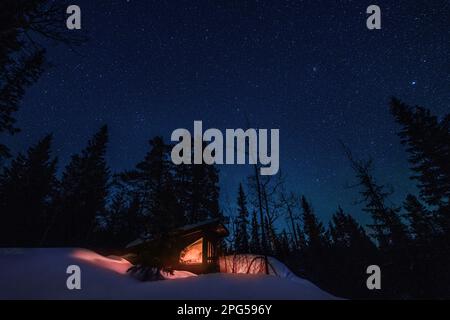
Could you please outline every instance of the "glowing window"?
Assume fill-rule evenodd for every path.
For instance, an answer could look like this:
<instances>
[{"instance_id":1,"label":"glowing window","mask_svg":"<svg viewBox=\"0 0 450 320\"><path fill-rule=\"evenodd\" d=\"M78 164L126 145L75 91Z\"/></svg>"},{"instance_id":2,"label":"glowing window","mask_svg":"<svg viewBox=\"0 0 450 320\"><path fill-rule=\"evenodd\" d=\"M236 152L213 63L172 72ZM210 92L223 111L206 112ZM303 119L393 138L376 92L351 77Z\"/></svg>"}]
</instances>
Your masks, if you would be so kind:
<instances>
[{"instance_id":1,"label":"glowing window","mask_svg":"<svg viewBox=\"0 0 450 320\"><path fill-rule=\"evenodd\" d=\"M185 264L201 264L203 260L202 261L203 251L203 238L200 238L200 239L196 241L188 246L181 252L180 257L180 263Z\"/></svg>"}]
</instances>

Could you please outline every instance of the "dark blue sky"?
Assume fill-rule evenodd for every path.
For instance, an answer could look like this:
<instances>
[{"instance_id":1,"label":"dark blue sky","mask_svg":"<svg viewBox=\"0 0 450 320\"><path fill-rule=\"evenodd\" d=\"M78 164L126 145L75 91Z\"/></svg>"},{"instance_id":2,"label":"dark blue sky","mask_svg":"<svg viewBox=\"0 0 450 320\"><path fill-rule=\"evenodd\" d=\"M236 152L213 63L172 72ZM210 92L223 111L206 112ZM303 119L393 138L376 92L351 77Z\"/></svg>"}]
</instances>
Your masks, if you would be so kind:
<instances>
[{"instance_id":1,"label":"dark blue sky","mask_svg":"<svg viewBox=\"0 0 450 320\"><path fill-rule=\"evenodd\" d=\"M344 140L359 157L374 157L377 177L380 182L391 184L396 192L392 200L399 202L406 192L416 192L409 180L405 153L395 133L397 129L388 111L389 96L395 95L410 104L423 104L439 115L449 111L450 93L450 1L367 1L363 0L351 1L246 1L236 0L184 1L147 1L143 0L87 1L73 1L82 8L82 26L91 39L74 53L68 47L48 45L48 56L52 66L28 92L17 117L22 132L7 143L16 151L23 150L49 132L53 132L60 169L66 165L70 155L81 150L92 135L102 124L107 123L110 128L109 164L114 172L129 168L142 159L147 150L147 139L160 134L168 140L172 131L182 127L193 130L193 120L203 120L204 128L245 128L245 114L254 128L280 128L280 166L292 189L309 197L321 218L327 220L339 204L365 222L364 215L351 204L358 199L357 190L347 190L344 185L355 180L337 139ZM238 184L251 171L250 167L220 166L223 203L234 202ZM366 7L375 3L382 8L382 30L370 31L366 29Z\"/></svg>"}]
</instances>

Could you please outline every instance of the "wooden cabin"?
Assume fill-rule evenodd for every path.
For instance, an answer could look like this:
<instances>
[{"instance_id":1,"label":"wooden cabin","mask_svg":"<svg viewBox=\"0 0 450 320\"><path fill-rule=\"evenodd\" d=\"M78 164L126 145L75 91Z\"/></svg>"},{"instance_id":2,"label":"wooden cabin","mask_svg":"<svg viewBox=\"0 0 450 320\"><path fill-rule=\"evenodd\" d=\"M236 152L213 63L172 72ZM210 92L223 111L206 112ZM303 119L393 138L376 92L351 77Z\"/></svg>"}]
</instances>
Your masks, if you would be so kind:
<instances>
[{"instance_id":1,"label":"wooden cabin","mask_svg":"<svg viewBox=\"0 0 450 320\"><path fill-rule=\"evenodd\" d=\"M220 219L210 219L198 223L184 226L174 231L171 235L172 239L176 244L176 252L178 263L172 267L177 270L186 270L197 274L215 272L219 271L220 241L229 235L229 232ZM139 252L150 240L137 239L127 246L128 252Z\"/></svg>"}]
</instances>

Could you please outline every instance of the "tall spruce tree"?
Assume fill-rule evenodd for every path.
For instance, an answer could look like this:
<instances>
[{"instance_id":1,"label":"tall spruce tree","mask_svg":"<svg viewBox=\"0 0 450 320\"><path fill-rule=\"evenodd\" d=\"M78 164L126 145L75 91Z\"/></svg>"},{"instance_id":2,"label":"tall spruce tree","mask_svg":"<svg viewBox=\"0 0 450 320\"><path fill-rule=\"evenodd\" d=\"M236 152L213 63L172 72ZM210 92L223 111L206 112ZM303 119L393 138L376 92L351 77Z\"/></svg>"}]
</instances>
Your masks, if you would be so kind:
<instances>
[{"instance_id":1,"label":"tall spruce tree","mask_svg":"<svg viewBox=\"0 0 450 320\"><path fill-rule=\"evenodd\" d=\"M448 283L450 279L447 271L450 265L447 243L443 241L440 234L436 231L439 225L436 220L436 216L415 196L409 194L404 201L405 216L409 223L409 227L411 234L412 244L409 249L412 253L413 261L411 268L411 273L421 276L415 278L414 282L409 288L410 294L417 298L441 298L450 294Z\"/></svg>"},{"instance_id":2,"label":"tall spruce tree","mask_svg":"<svg viewBox=\"0 0 450 320\"><path fill-rule=\"evenodd\" d=\"M345 248L350 248L355 251L358 251L360 254L367 250L374 249L374 245L370 239L367 235L365 231L351 215L344 213L343 209L340 206L332 218L329 229L332 242L334 247Z\"/></svg>"},{"instance_id":3,"label":"tall spruce tree","mask_svg":"<svg viewBox=\"0 0 450 320\"><path fill-rule=\"evenodd\" d=\"M1 0L0 5L0 134L16 134L19 130L15 124L14 114L18 109L26 88L35 83L45 68L45 51L38 41L44 38L50 39L55 43L62 43L72 45L77 45L87 40L83 34L70 32L65 26L65 12L68 5L67 1L35 0ZM0 165L3 158L10 156L8 147L0 143Z\"/></svg>"},{"instance_id":4,"label":"tall spruce tree","mask_svg":"<svg viewBox=\"0 0 450 320\"><path fill-rule=\"evenodd\" d=\"M29 148L25 155L20 154L13 160L8 168L5 168L0 177L0 229L0 245L7 246L37 246L42 245L43 238L47 227L50 223L53 203L55 197L57 185L57 180L55 176L57 159L51 157L51 146L52 136L48 135L33 146Z\"/></svg>"},{"instance_id":5,"label":"tall spruce tree","mask_svg":"<svg viewBox=\"0 0 450 320\"><path fill-rule=\"evenodd\" d=\"M408 241L407 229L399 214L400 209L396 207L387 205L387 200L390 192L385 191L385 186L378 184L372 174L372 160L364 161L355 159L348 148L344 146L347 156L356 175L358 181L358 185L361 189L360 193L362 197L362 201L365 206L363 210L371 215L373 222L367 226L374 232L371 235L377 240L378 244L381 248L396 247L401 247L406 245Z\"/></svg>"},{"instance_id":6,"label":"tall spruce tree","mask_svg":"<svg viewBox=\"0 0 450 320\"><path fill-rule=\"evenodd\" d=\"M222 218L222 214L220 210L219 201L219 172L216 165L201 164L181 164L174 167L174 182L175 192L184 211L187 223L192 224L212 218Z\"/></svg>"},{"instance_id":7,"label":"tall spruce tree","mask_svg":"<svg viewBox=\"0 0 450 320\"><path fill-rule=\"evenodd\" d=\"M329 254L330 268L334 276L328 279L329 284L336 289L338 294L344 297L356 297L367 298L371 297L371 292L367 291L366 282L367 275L362 272L368 265L373 264L376 259L377 250L375 245L370 239L365 231L351 215L347 214L339 207L335 214L333 214L330 224L329 231L331 242Z\"/></svg>"},{"instance_id":8,"label":"tall spruce tree","mask_svg":"<svg viewBox=\"0 0 450 320\"><path fill-rule=\"evenodd\" d=\"M249 251L248 226L248 217L247 202L245 194L241 183L239 187L237 202L238 207L237 224L237 228L235 238L235 249L236 253L248 253Z\"/></svg>"},{"instance_id":9,"label":"tall spruce tree","mask_svg":"<svg viewBox=\"0 0 450 320\"><path fill-rule=\"evenodd\" d=\"M389 204L388 198L391 193L386 191L385 185L378 184L372 174L372 161L367 161L355 160L347 148L347 154L357 178L364 206L363 210L371 215L372 223L367 225L372 231L371 235L376 239L379 249L380 262L388 266L384 268L384 281L389 285L389 290L385 291L386 296L397 297L404 295L408 290L409 282L406 280L411 276L411 256L409 248L411 243L408 233L407 227L404 223L399 213L400 209L394 205Z\"/></svg>"},{"instance_id":10,"label":"tall spruce tree","mask_svg":"<svg viewBox=\"0 0 450 320\"><path fill-rule=\"evenodd\" d=\"M175 184L173 174L174 166L170 159L169 150L169 146L165 144L161 137L156 137L149 141L150 150L146 155L143 161L139 162L134 170L125 173L120 176L122 180L136 197L140 200L141 208L141 214L146 220L145 226L148 234L166 233L185 223L185 219L183 209L178 201L175 191Z\"/></svg>"},{"instance_id":11,"label":"tall spruce tree","mask_svg":"<svg viewBox=\"0 0 450 320\"><path fill-rule=\"evenodd\" d=\"M251 228L251 232L250 230L251 236L249 246L250 252L256 254L262 253L261 252L261 246L259 234L260 229L258 223L256 210L252 210Z\"/></svg>"},{"instance_id":12,"label":"tall spruce tree","mask_svg":"<svg viewBox=\"0 0 450 320\"><path fill-rule=\"evenodd\" d=\"M290 255L291 251L291 247L288 235L285 228L283 230L278 236L277 234L276 247L276 256L280 258L282 261L286 261L286 260Z\"/></svg>"},{"instance_id":13,"label":"tall spruce tree","mask_svg":"<svg viewBox=\"0 0 450 320\"><path fill-rule=\"evenodd\" d=\"M300 202L302 210L302 219L304 227L304 232L306 240L306 246L304 251L301 256L304 258L303 266L307 277L315 281L322 281L326 278L327 268L327 257L328 259L327 250L326 231L323 226L323 225L317 218L311 205L303 195Z\"/></svg>"},{"instance_id":14,"label":"tall spruce tree","mask_svg":"<svg viewBox=\"0 0 450 320\"><path fill-rule=\"evenodd\" d=\"M422 199L424 199L428 205L434 206L439 217L441 225L446 233L450 233L450 113L441 119L431 114L430 110L422 107L411 108L394 97L391 102L391 111L396 121L401 127L399 134L401 141L407 148L412 169L415 174L411 178L418 181L418 185Z\"/></svg>"},{"instance_id":15,"label":"tall spruce tree","mask_svg":"<svg viewBox=\"0 0 450 320\"><path fill-rule=\"evenodd\" d=\"M44 50L38 50L33 55L25 57L14 63L14 65L0 73L0 134L5 133L14 134L20 131L15 125L16 120L13 115L19 109L19 105L25 93L25 89L36 81L39 77L43 70L44 56ZM11 156L9 150L6 145L0 144L0 161L4 158Z\"/></svg>"},{"instance_id":16,"label":"tall spruce tree","mask_svg":"<svg viewBox=\"0 0 450 320\"><path fill-rule=\"evenodd\" d=\"M304 227L304 234L306 235L307 245L310 250L319 250L324 247L326 243L325 238L325 230L322 223L318 220L315 214L311 205L304 196L301 197L302 217Z\"/></svg>"},{"instance_id":17,"label":"tall spruce tree","mask_svg":"<svg viewBox=\"0 0 450 320\"><path fill-rule=\"evenodd\" d=\"M128 243L138 238L144 230L142 227L143 223L142 218L139 213L140 207L139 199L135 197L130 199L123 193L118 193L114 198L108 210L106 218L106 225L103 229L104 235L105 246L111 247L116 246L124 247Z\"/></svg>"},{"instance_id":18,"label":"tall spruce tree","mask_svg":"<svg viewBox=\"0 0 450 320\"><path fill-rule=\"evenodd\" d=\"M297 240L296 249L298 252L302 252L305 250L306 246L306 241L304 233L299 223L296 223L296 228Z\"/></svg>"},{"instance_id":19,"label":"tall spruce tree","mask_svg":"<svg viewBox=\"0 0 450 320\"><path fill-rule=\"evenodd\" d=\"M130 191L131 194L139 200L140 208L140 215L143 219L144 231L141 236L152 238L152 241L146 244L146 248L138 258L138 263L143 265L160 269L165 267L169 267L175 263L175 254L176 244L170 234L177 228L185 224L185 218L183 208L177 196L174 178L174 166L170 159L169 146L165 143L161 137L155 137L149 141L150 149L143 161L139 162L133 170L122 174L121 179Z\"/></svg>"},{"instance_id":20,"label":"tall spruce tree","mask_svg":"<svg viewBox=\"0 0 450 320\"><path fill-rule=\"evenodd\" d=\"M103 126L88 143L87 147L79 154L73 155L70 162L64 171L61 186L60 198L58 208L58 222L56 231L56 242L63 236L64 244L71 245L90 245L93 241L93 237L97 224L97 217L105 215L106 210L105 206L108 193L108 185L110 177L110 172L105 160L105 156L108 139L108 131L107 126Z\"/></svg>"},{"instance_id":21,"label":"tall spruce tree","mask_svg":"<svg viewBox=\"0 0 450 320\"><path fill-rule=\"evenodd\" d=\"M432 214L419 200L415 195L408 194L405 200L404 205L404 209L406 210L405 217L408 219L412 237L416 243L424 245L431 242L435 235L434 218Z\"/></svg>"}]
</instances>

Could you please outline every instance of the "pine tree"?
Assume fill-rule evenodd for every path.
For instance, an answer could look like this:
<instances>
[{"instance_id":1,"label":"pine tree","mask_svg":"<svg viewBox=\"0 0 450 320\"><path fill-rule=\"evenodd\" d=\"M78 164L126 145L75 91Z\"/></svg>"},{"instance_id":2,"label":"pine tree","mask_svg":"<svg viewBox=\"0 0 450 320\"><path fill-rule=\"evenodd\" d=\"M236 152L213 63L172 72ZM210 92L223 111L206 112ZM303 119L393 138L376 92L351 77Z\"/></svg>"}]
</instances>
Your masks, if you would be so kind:
<instances>
[{"instance_id":1,"label":"pine tree","mask_svg":"<svg viewBox=\"0 0 450 320\"><path fill-rule=\"evenodd\" d=\"M106 210L105 206L108 193L108 185L110 176L110 172L105 160L105 156L108 139L108 131L106 126L103 126L88 143L88 146L79 154L73 156L69 164L64 171L61 186L61 191L58 209L58 230L61 234L56 234L57 241L62 236L66 245L87 245L93 242L92 237L97 226L97 218L100 216L105 216Z\"/></svg>"},{"instance_id":2,"label":"pine tree","mask_svg":"<svg viewBox=\"0 0 450 320\"><path fill-rule=\"evenodd\" d=\"M26 155L19 154L12 162L10 166L4 170L0 177L0 218L2 222L0 224L0 245L31 246L37 246L42 245L43 238L47 227L50 223L52 212L53 201L56 193L57 181L55 176L57 159L51 157L51 146L52 136L48 135L35 145L28 149Z\"/></svg>"},{"instance_id":3,"label":"pine tree","mask_svg":"<svg viewBox=\"0 0 450 320\"><path fill-rule=\"evenodd\" d=\"M261 247L259 233L260 228L259 227L258 223L256 210L252 210L251 229L251 235L249 247L251 253L257 254L261 253Z\"/></svg>"},{"instance_id":4,"label":"pine tree","mask_svg":"<svg viewBox=\"0 0 450 320\"><path fill-rule=\"evenodd\" d=\"M296 247L297 245L298 247L298 241L299 241L297 233L296 225L293 210L293 206L295 205L296 199L295 195L292 192L289 197L285 196L284 192L281 192L281 200L284 204L287 210L287 214L288 222L290 222L290 226L292 231L292 241Z\"/></svg>"},{"instance_id":5,"label":"pine tree","mask_svg":"<svg viewBox=\"0 0 450 320\"><path fill-rule=\"evenodd\" d=\"M121 182L126 185L127 189L139 200L140 208L139 215L143 218L144 231L142 236L151 238L153 241L146 243L146 248L138 258L138 263L148 267L153 267L160 269L169 267L175 263L175 254L176 244L170 234L179 227L185 224L185 220L184 211L180 201L177 197L176 186L174 178L174 166L170 159L169 146L165 143L161 137L156 137L149 141L150 146L150 150L146 155L143 161L139 162L133 170L122 174L120 178Z\"/></svg>"},{"instance_id":6,"label":"pine tree","mask_svg":"<svg viewBox=\"0 0 450 320\"><path fill-rule=\"evenodd\" d=\"M370 297L365 283L366 275L360 271L368 267L367 266L376 262L376 248L374 244L367 235L365 231L351 215L347 214L339 207L335 214L333 214L330 224L329 231L331 241L331 245L329 253L330 268L333 274L332 278L328 280L331 285L339 290L339 294L346 297Z\"/></svg>"},{"instance_id":7,"label":"pine tree","mask_svg":"<svg viewBox=\"0 0 450 320\"><path fill-rule=\"evenodd\" d=\"M340 247L348 248L357 247L367 248L372 246L372 243L370 239L367 235L365 231L351 215L344 213L343 209L340 206L332 218L329 229L332 242L335 246ZM360 250L363 251L364 249Z\"/></svg>"},{"instance_id":8,"label":"pine tree","mask_svg":"<svg viewBox=\"0 0 450 320\"><path fill-rule=\"evenodd\" d=\"M371 175L372 167L372 161L362 161L354 159L350 151L346 148L346 152L358 180L361 191L362 200L365 205L363 210L371 215L373 222L367 226L373 231L372 236L377 240L380 247L383 248L405 246L408 241L407 230L399 215L400 208L387 205L387 199L390 193L385 191L385 187L376 183L375 178Z\"/></svg>"},{"instance_id":9,"label":"pine tree","mask_svg":"<svg viewBox=\"0 0 450 320\"><path fill-rule=\"evenodd\" d=\"M445 116L442 120L431 114L430 110L420 107L412 108L394 98L391 100L391 111L397 123L401 125L401 130L399 134L401 141L407 148L409 155L409 161L415 174L411 178L417 180L421 196L430 206L436 206L440 220L445 232L450 231L450 115Z\"/></svg>"},{"instance_id":10,"label":"pine tree","mask_svg":"<svg viewBox=\"0 0 450 320\"><path fill-rule=\"evenodd\" d=\"M408 194L404 203L404 207L406 211L405 215L408 220L410 224L411 233L414 240L418 243L425 244L430 242L433 238L435 234L434 221L432 213L413 195Z\"/></svg>"},{"instance_id":11,"label":"pine tree","mask_svg":"<svg viewBox=\"0 0 450 320\"><path fill-rule=\"evenodd\" d=\"M260 233L260 243L261 253L268 254L269 250L266 222L263 203L263 186L261 183L261 179L259 169L259 167L256 163L253 167L254 171L254 175L249 176L249 183L250 187L254 190L256 200L255 203L259 213Z\"/></svg>"},{"instance_id":12,"label":"pine tree","mask_svg":"<svg viewBox=\"0 0 450 320\"><path fill-rule=\"evenodd\" d=\"M247 225L248 227L248 217L247 202L245 194L242 185L240 183L237 201L238 208L237 225L237 230L235 240L235 251L238 253L249 253L249 243Z\"/></svg>"},{"instance_id":13,"label":"pine tree","mask_svg":"<svg viewBox=\"0 0 450 320\"><path fill-rule=\"evenodd\" d=\"M0 74L0 133L14 134L20 131L15 125L16 119L12 116L19 109L19 105L25 93L25 89L38 79L43 70L44 55L44 51L41 50L34 53L33 55L25 57L18 61L4 74ZM6 157L10 157L9 149L4 145L0 143L0 159Z\"/></svg>"},{"instance_id":14,"label":"pine tree","mask_svg":"<svg viewBox=\"0 0 450 320\"><path fill-rule=\"evenodd\" d=\"M318 220L310 204L304 196L301 197L302 216L304 227L304 233L307 238L307 245L309 249L315 250L319 250L324 247L326 243L325 238L325 230L322 223Z\"/></svg>"},{"instance_id":15,"label":"pine tree","mask_svg":"<svg viewBox=\"0 0 450 320\"><path fill-rule=\"evenodd\" d=\"M277 257L285 261L289 256L291 252L291 248L289 238L285 229L283 229L283 231L277 237L276 245L277 243L276 253Z\"/></svg>"},{"instance_id":16,"label":"pine tree","mask_svg":"<svg viewBox=\"0 0 450 320\"><path fill-rule=\"evenodd\" d=\"M138 238L144 230L141 227L143 222L139 213L140 206L139 199L135 198L128 200L124 193L119 193L114 198L108 210L106 225L104 229L105 235L105 246L119 246L124 247L128 243Z\"/></svg>"},{"instance_id":17,"label":"pine tree","mask_svg":"<svg viewBox=\"0 0 450 320\"><path fill-rule=\"evenodd\" d=\"M36 0L1 0L0 5L0 133L16 134L19 130L15 124L14 114L18 109L26 88L36 82L45 68L45 50L38 42L44 38L50 39L56 43L63 43L71 45L79 45L87 40L82 33L75 33L68 31L61 17L68 5L66 1ZM10 157L8 146L0 143L0 165L3 157Z\"/></svg>"},{"instance_id":18,"label":"pine tree","mask_svg":"<svg viewBox=\"0 0 450 320\"><path fill-rule=\"evenodd\" d=\"M192 224L212 218L222 218L222 214L220 210L219 201L219 171L215 165L201 164L181 164L174 167L174 190L181 205L185 213L187 223Z\"/></svg>"},{"instance_id":19,"label":"pine tree","mask_svg":"<svg viewBox=\"0 0 450 320\"><path fill-rule=\"evenodd\" d=\"M310 204L303 195L300 202L302 210L302 217L304 228L304 233L306 240L306 246L304 251L299 253L303 260L302 266L305 272L305 276L315 281L323 282L326 278L326 274L330 272L327 270L328 264L327 262L328 256L327 250L328 246L326 239L326 231L323 226L323 225L317 218Z\"/></svg>"},{"instance_id":20,"label":"pine tree","mask_svg":"<svg viewBox=\"0 0 450 320\"><path fill-rule=\"evenodd\" d=\"M359 185L365 212L369 213L372 219L372 223L367 225L372 231L372 235L376 240L379 248L380 258L380 262L386 265L384 273L385 274L384 281L389 285L390 289L384 293L388 296L397 297L407 293L409 284L406 279L413 276L411 273L411 255L409 250L410 242L406 226L403 222L399 214L400 208L388 204L388 199L390 192L385 191L385 186L378 184L372 174L372 161L365 161L355 160L347 148L347 155L356 174Z\"/></svg>"},{"instance_id":21,"label":"pine tree","mask_svg":"<svg viewBox=\"0 0 450 320\"><path fill-rule=\"evenodd\" d=\"M403 206L406 212L405 216L409 223L412 240L412 246L408 249L412 252L413 262L411 268L411 273L420 275L410 287L409 291L416 298L428 298L433 297L438 298L450 294L447 283L450 279L447 271L450 265L449 257L444 253L449 251L445 243L436 231L437 227L435 216L426 206L422 204L416 196L409 194L406 198Z\"/></svg>"},{"instance_id":22,"label":"pine tree","mask_svg":"<svg viewBox=\"0 0 450 320\"><path fill-rule=\"evenodd\" d=\"M122 181L131 189L133 194L138 197L141 204L141 214L146 220L145 226L148 234L166 233L184 224L185 220L183 209L177 199L175 191L173 173L173 164L169 157L169 146L165 144L161 137L156 137L149 141L150 146L150 150L142 161L138 163L133 171L127 172L121 175Z\"/></svg>"},{"instance_id":23,"label":"pine tree","mask_svg":"<svg viewBox=\"0 0 450 320\"><path fill-rule=\"evenodd\" d=\"M305 250L306 246L306 241L304 233L299 223L297 223L296 226L296 232L298 240L297 241L296 250L300 252L302 252Z\"/></svg>"}]
</instances>

